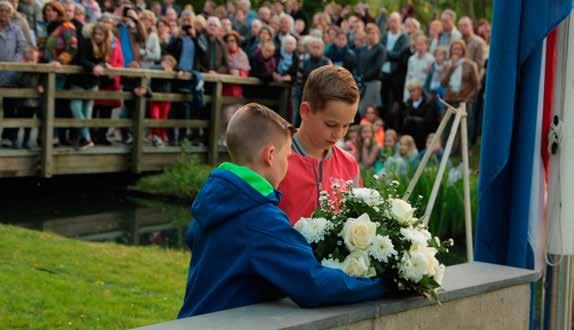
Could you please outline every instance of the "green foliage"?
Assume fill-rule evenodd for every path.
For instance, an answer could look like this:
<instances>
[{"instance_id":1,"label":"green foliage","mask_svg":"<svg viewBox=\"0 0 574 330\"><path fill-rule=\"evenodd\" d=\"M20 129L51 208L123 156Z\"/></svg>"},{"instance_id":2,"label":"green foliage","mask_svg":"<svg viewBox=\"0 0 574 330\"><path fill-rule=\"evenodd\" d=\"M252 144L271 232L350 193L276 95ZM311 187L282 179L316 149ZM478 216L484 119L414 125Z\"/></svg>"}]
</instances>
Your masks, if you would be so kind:
<instances>
[{"instance_id":1,"label":"green foliage","mask_svg":"<svg viewBox=\"0 0 574 330\"><path fill-rule=\"evenodd\" d=\"M189 153L186 146L183 146L181 155L174 165L168 168L161 174L148 176L144 177L138 181L133 189L147 193L168 196L173 196L184 199L193 199L207 178L213 168L211 166L201 163L197 157Z\"/></svg>"},{"instance_id":2,"label":"green foliage","mask_svg":"<svg viewBox=\"0 0 574 330\"><path fill-rule=\"evenodd\" d=\"M183 297L189 260L189 252L168 250L155 247L132 247L108 243L91 243L65 238L49 233L44 233L0 224L0 310L0 327L8 329L24 328L29 329L73 328L78 329L117 329L132 328L175 319Z\"/></svg>"},{"instance_id":3,"label":"green foliage","mask_svg":"<svg viewBox=\"0 0 574 330\"><path fill-rule=\"evenodd\" d=\"M464 213L464 192L463 181L461 178L452 184L448 184L448 168L443 178L429 223L429 230L435 235L441 238L464 238L465 234ZM438 170L437 166L428 165L422 174L413 192L409 201L411 204L418 208L418 215L422 216L427 205ZM471 171L470 180L471 207L473 223L473 229L476 219L476 214L478 207L477 191L478 181L478 175ZM399 191L401 197L407 188L416 169L417 168L410 168L407 175L393 174L388 177L389 180L396 180L400 182ZM364 185L369 188L380 189L380 185L386 185L388 181L375 179L373 171L367 170L362 173Z\"/></svg>"}]
</instances>

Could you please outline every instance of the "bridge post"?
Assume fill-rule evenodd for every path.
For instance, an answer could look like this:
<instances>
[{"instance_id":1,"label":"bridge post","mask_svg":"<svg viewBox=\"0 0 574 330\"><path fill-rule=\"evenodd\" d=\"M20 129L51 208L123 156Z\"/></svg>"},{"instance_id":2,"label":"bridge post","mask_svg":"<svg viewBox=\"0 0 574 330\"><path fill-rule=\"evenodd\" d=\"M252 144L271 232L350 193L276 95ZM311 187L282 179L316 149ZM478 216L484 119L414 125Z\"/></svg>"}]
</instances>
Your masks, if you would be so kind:
<instances>
[{"instance_id":1,"label":"bridge post","mask_svg":"<svg viewBox=\"0 0 574 330\"><path fill-rule=\"evenodd\" d=\"M219 145L218 143L220 131L221 119L221 112L223 99L222 98L222 88L223 84L221 81L217 81L211 98L211 119L209 124L210 126L209 144L208 155L208 160L209 164L213 165L217 165L219 149Z\"/></svg>"},{"instance_id":2,"label":"bridge post","mask_svg":"<svg viewBox=\"0 0 574 330\"><path fill-rule=\"evenodd\" d=\"M42 176L48 178L53 176L53 137L55 106L56 80L56 76L55 72L49 72L47 75L47 80L43 102L43 115L41 127L42 127L42 133L41 168Z\"/></svg>"},{"instance_id":3,"label":"bridge post","mask_svg":"<svg viewBox=\"0 0 574 330\"><path fill-rule=\"evenodd\" d=\"M145 95L137 96L136 94L135 99L135 108L133 114L133 119L132 134L133 138L132 151L132 159L131 168L134 173L142 173L142 159L145 134L145 126L144 126L146 110L146 104L147 100ZM147 88L150 80L147 76L141 79L141 86Z\"/></svg>"}]
</instances>

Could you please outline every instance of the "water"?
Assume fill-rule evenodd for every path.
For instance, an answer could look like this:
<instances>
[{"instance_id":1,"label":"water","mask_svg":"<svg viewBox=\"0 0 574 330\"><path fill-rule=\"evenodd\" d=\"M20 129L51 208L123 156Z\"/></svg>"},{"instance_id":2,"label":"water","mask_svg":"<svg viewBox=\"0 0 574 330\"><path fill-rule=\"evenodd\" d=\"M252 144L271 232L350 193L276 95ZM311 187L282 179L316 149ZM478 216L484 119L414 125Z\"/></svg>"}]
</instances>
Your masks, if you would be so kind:
<instances>
[{"instance_id":1,"label":"water","mask_svg":"<svg viewBox=\"0 0 574 330\"><path fill-rule=\"evenodd\" d=\"M10 224L35 230L52 232L66 237L89 241L103 241L134 245L148 245L152 244L172 248L185 248L184 234L191 217L189 210L189 204L178 201L161 201L135 197L127 191L126 187L134 183L137 178L126 174L115 174L113 175L91 175L67 176L50 179L29 178L23 179L0 179L0 223Z\"/></svg>"}]
</instances>

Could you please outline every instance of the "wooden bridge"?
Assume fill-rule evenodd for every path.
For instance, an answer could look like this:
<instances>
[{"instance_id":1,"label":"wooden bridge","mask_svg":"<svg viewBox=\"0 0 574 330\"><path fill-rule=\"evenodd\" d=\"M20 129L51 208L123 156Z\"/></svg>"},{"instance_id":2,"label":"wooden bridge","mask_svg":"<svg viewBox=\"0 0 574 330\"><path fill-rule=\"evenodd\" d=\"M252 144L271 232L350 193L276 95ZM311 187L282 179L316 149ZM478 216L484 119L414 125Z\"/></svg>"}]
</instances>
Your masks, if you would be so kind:
<instances>
[{"instance_id":1,"label":"wooden bridge","mask_svg":"<svg viewBox=\"0 0 574 330\"><path fill-rule=\"evenodd\" d=\"M218 145L222 109L224 105L257 102L271 107L283 116L288 117L290 85L273 83L273 94L260 99L251 99L222 96L223 84L236 84L246 86L264 85L259 79L216 74L203 74L206 89L211 91L210 95L205 95L205 103L209 106L210 120L154 120L146 118L146 106L148 101L159 101L180 102L192 100L192 95L176 93L153 93L152 97L138 96L128 91L86 91L56 90L56 75L86 74L80 66L64 66L57 68L48 64L28 64L0 62L0 71L6 71L41 74L45 76L44 83L44 93L40 94L34 89L10 88L0 88L0 128L42 128L41 145L33 149L16 149L0 148L0 177L11 177L34 176L50 177L57 175L87 173L105 173L130 171L136 173L161 170L175 161L182 151L181 147L165 147L161 148L144 145L146 128L156 127L177 128L203 128L209 131L207 147L190 147L187 151L198 155L201 160L214 164L218 162L219 157L226 154L226 150ZM76 150L70 147L62 147L54 148L52 144L54 127L92 127L131 128L133 139L132 145L98 146L85 150ZM135 104L131 119L98 119L84 120L64 118L55 118L55 99L133 100ZM26 98L41 97L43 117L31 119L4 118L2 107L2 98ZM118 76L139 79L142 86L148 86L151 78L178 79L176 74L157 70L108 68L105 74L111 77ZM188 74L184 79L192 79Z\"/></svg>"}]
</instances>

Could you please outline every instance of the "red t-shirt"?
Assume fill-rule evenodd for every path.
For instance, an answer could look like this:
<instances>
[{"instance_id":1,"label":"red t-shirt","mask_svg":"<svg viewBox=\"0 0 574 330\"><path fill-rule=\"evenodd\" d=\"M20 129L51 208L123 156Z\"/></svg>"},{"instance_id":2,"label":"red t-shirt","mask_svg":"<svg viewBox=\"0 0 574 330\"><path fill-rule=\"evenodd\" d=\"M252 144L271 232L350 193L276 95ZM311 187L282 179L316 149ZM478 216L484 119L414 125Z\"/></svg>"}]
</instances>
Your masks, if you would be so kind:
<instances>
[{"instance_id":1,"label":"red t-shirt","mask_svg":"<svg viewBox=\"0 0 574 330\"><path fill-rule=\"evenodd\" d=\"M282 194L279 206L287 215L293 226L301 217L310 217L319 204L319 191L324 190L332 194L333 191L332 186L336 181L342 189L349 180L353 181L354 186L362 186L359 167L353 156L335 146L329 152L323 160L319 160L306 156L304 152L294 138L293 143L293 151L289 159L289 164L288 171L284 179L280 184L278 189Z\"/></svg>"}]
</instances>

